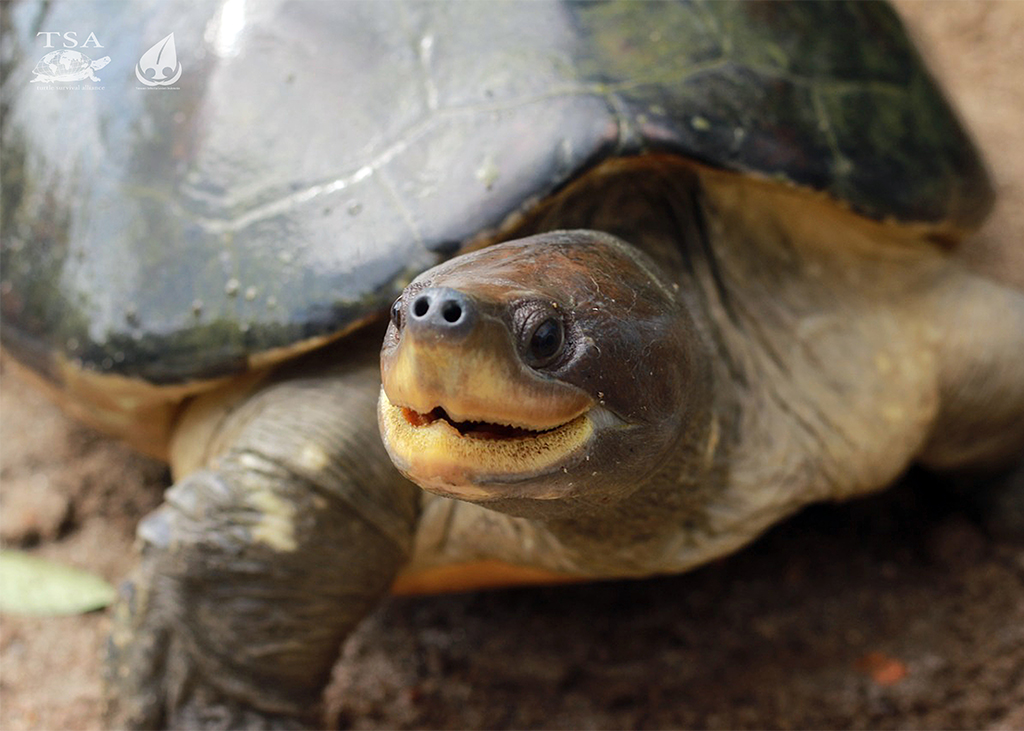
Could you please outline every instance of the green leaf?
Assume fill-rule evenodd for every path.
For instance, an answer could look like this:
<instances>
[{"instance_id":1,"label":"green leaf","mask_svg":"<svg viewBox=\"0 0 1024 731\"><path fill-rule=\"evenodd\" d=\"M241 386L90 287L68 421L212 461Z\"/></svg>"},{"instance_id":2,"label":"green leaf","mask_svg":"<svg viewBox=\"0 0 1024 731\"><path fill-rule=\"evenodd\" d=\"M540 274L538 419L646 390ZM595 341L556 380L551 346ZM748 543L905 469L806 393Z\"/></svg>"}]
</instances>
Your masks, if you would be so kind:
<instances>
[{"instance_id":1,"label":"green leaf","mask_svg":"<svg viewBox=\"0 0 1024 731\"><path fill-rule=\"evenodd\" d=\"M113 601L116 595L115 588L99 577L77 569L15 551L0 550L0 612L13 614L51 616L80 614L105 607Z\"/></svg>"}]
</instances>

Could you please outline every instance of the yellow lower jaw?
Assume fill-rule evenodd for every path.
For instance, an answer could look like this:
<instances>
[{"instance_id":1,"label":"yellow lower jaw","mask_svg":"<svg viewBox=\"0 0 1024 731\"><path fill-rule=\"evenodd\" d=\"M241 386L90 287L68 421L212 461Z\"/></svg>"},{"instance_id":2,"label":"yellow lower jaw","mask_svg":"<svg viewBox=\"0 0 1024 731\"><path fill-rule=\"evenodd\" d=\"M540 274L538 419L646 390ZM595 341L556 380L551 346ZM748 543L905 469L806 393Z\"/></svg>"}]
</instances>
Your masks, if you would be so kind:
<instances>
[{"instance_id":1,"label":"yellow lower jaw","mask_svg":"<svg viewBox=\"0 0 1024 731\"><path fill-rule=\"evenodd\" d=\"M386 448L398 467L411 479L425 489L466 499L485 499L500 496L496 491L478 485L479 479L513 480L517 477L549 471L573 452L586 444L593 434L593 424L586 413L559 427L533 436L505 439L483 439L464 436L442 418L423 426L412 426L404 416L401 408L392 404L382 388L378 406L378 417Z\"/></svg>"}]
</instances>

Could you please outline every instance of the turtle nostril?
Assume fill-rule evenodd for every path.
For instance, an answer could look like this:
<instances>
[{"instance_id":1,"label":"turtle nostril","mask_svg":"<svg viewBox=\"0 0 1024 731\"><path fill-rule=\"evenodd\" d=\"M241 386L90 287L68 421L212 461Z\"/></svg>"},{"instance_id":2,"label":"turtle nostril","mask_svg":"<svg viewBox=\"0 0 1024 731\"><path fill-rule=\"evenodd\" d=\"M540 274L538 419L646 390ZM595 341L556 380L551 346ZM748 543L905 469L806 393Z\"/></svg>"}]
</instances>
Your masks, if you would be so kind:
<instances>
[{"instance_id":1,"label":"turtle nostril","mask_svg":"<svg viewBox=\"0 0 1024 731\"><path fill-rule=\"evenodd\" d=\"M431 301L429 297L424 295L419 297L414 301L412 311L414 316L420 318L424 317L430 309Z\"/></svg>"},{"instance_id":2,"label":"turtle nostril","mask_svg":"<svg viewBox=\"0 0 1024 731\"><path fill-rule=\"evenodd\" d=\"M449 301L444 304L441 315L445 321L451 324L455 324L461 319L463 312L462 308L458 302L453 301Z\"/></svg>"},{"instance_id":3,"label":"turtle nostril","mask_svg":"<svg viewBox=\"0 0 1024 731\"><path fill-rule=\"evenodd\" d=\"M477 316L472 298L462 292L446 287L434 287L419 291L412 297L404 299L407 309L407 327L412 327L418 335L450 338L457 338L466 335L473 329Z\"/></svg>"}]
</instances>

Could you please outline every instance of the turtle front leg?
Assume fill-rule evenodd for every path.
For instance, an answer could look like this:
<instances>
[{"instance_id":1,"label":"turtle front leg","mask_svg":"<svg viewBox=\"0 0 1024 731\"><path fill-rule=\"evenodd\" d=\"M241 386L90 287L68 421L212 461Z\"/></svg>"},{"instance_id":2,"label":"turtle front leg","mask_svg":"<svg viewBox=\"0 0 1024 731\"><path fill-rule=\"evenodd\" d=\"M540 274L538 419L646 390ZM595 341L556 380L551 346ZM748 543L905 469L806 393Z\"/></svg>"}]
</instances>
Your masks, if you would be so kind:
<instances>
[{"instance_id":1,"label":"turtle front leg","mask_svg":"<svg viewBox=\"0 0 1024 731\"><path fill-rule=\"evenodd\" d=\"M107 670L108 722L116 728L295 728L320 722L320 697L346 635L386 592L408 553L417 515L418 490L396 475L379 444L374 413L376 370L363 368L346 374L278 383L257 394L220 430L235 434L228 449L208 467L181 480L168 491L165 504L140 524L144 560L122 592L109 645Z\"/></svg>"}]
</instances>

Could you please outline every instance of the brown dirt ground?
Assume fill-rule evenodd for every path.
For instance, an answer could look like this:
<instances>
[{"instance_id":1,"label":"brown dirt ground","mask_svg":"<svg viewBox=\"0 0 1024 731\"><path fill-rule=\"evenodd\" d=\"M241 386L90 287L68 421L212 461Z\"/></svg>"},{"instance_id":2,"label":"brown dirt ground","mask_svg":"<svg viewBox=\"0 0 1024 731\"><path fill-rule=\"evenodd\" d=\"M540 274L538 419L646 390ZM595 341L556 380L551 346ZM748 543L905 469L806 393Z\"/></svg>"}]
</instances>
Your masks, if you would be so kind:
<instances>
[{"instance_id":1,"label":"brown dirt ground","mask_svg":"<svg viewBox=\"0 0 1024 731\"><path fill-rule=\"evenodd\" d=\"M387 601L348 642L329 695L335 726L360 728L681 728L1024 728L1024 546L988 537L954 498L940 496L927 478L916 474L891 492L853 503L810 509L735 556L679 578ZM167 471L67 419L7 371L0 382L0 540L99 573L115 583L132 563L132 531L137 518L159 502ZM900 7L989 157L1001 196L995 216L967 250L990 270L1024 283L1024 125L1024 3L900 3ZM99 613L60 619L3 618L0 624L0 729L100 729L98 657L108 618ZM997 242L1016 243L1008 254Z\"/></svg>"}]
</instances>

